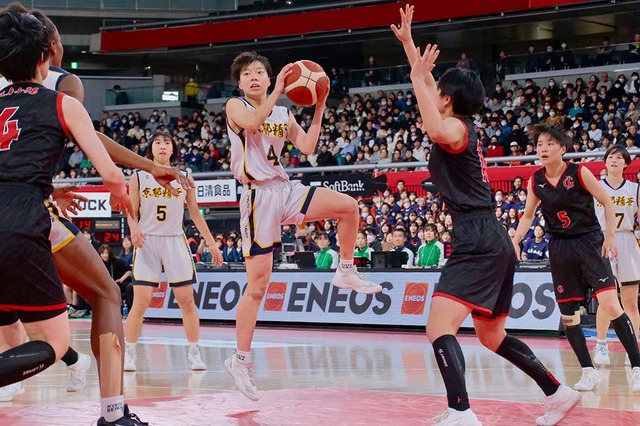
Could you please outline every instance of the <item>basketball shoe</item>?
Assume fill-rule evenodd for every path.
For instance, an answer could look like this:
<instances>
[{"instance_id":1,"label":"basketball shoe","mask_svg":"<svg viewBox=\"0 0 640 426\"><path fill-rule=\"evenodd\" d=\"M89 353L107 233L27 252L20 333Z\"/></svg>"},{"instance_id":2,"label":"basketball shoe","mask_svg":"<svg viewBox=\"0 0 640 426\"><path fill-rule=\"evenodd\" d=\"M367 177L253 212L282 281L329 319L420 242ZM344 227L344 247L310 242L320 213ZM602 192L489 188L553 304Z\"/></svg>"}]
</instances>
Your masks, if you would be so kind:
<instances>
[{"instance_id":1,"label":"basketball shoe","mask_svg":"<svg viewBox=\"0 0 640 426\"><path fill-rule=\"evenodd\" d=\"M259 400L259 393L253 378L253 363L244 365L239 363L235 353L224 361L224 365L230 376L234 379L234 383L237 389L245 396L251 400L255 401Z\"/></svg>"},{"instance_id":2,"label":"basketball shoe","mask_svg":"<svg viewBox=\"0 0 640 426\"><path fill-rule=\"evenodd\" d=\"M334 286L344 289L348 289L364 294L373 294L382 291L382 287L379 285L367 280L363 275L358 272L355 265L350 268L344 268L338 267L332 282Z\"/></svg>"},{"instance_id":3,"label":"basketball shoe","mask_svg":"<svg viewBox=\"0 0 640 426\"><path fill-rule=\"evenodd\" d=\"M188 355L188 361L190 369L196 371L202 370L206 370L207 368L206 364L202 361L200 353L197 345L195 351L189 350Z\"/></svg>"},{"instance_id":4,"label":"basketball shoe","mask_svg":"<svg viewBox=\"0 0 640 426\"><path fill-rule=\"evenodd\" d=\"M580 380L575 384L573 388L578 391L591 391L598 382L599 380L599 373L595 368L591 367L582 368L582 375Z\"/></svg>"},{"instance_id":5,"label":"basketball shoe","mask_svg":"<svg viewBox=\"0 0 640 426\"><path fill-rule=\"evenodd\" d=\"M629 384L631 385L633 391L636 392L640 392L640 367L636 367L632 368L631 376L629 380Z\"/></svg>"},{"instance_id":6,"label":"basketball shoe","mask_svg":"<svg viewBox=\"0 0 640 426\"><path fill-rule=\"evenodd\" d=\"M22 382L18 382L0 388L0 402L8 402L13 400L13 398L25 392Z\"/></svg>"},{"instance_id":7,"label":"basketball shoe","mask_svg":"<svg viewBox=\"0 0 640 426\"><path fill-rule=\"evenodd\" d=\"M546 398L545 413L536 419L536 424L542 426L551 426L555 425L565 418L572 409L581 401L582 395L578 392L566 386L560 386L554 394Z\"/></svg>"},{"instance_id":8,"label":"basketball shoe","mask_svg":"<svg viewBox=\"0 0 640 426\"><path fill-rule=\"evenodd\" d=\"M136 349L135 344L131 344L125 343L126 347L125 354L124 366L123 371L134 372L136 371L137 350Z\"/></svg>"},{"instance_id":9,"label":"basketball shoe","mask_svg":"<svg viewBox=\"0 0 640 426\"><path fill-rule=\"evenodd\" d=\"M67 386L66 388L67 392L75 392L85 387L86 383L86 374L90 366L91 362L91 358L86 354L78 353L78 361L74 364L68 367Z\"/></svg>"},{"instance_id":10,"label":"basketball shoe","mask_svg":"<svg viewBox=\"0 0 640 426\"><path fill-rule=\"evenodd\" d=\"M435 426L482 426L482 424L470 408L464 411L458 411L448 407L443 413L433 419L431 424Z\"/></svg>"},{"instance_id":11,"label":"basketball shoe","mask_svg":"<svg viewBox=\"0 0 640 426\"><path fill-rule=\"evenodd\" d=\"M610 359L608 347L606 343L597 343L594 349L594 362L599 365L610 365Z\"/></svg>"},{"instance_id":12,"label":"basketball shoe","mask_svg":"<svg viewBox=\"0 0 640 426\"><path fill-rule=\"evenodd\" d=\"M149 423L141 421L139 417L135 414L130 412L129 408L126 403L124 406L124 416L117 420L113 422L109 422L103 417L100 418L97 423L97 426L149 426Z\"/></svg>"}]
</instances>

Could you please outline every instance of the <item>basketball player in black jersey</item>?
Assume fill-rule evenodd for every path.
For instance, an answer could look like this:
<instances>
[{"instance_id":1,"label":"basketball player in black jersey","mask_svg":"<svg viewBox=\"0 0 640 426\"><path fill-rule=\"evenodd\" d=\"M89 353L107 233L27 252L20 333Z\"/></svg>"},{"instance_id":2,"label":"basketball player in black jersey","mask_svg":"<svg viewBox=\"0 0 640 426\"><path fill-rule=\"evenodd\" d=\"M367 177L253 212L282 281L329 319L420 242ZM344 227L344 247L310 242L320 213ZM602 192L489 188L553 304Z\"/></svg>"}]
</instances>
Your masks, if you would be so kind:
<instances>
[{"instance_id":1,"label":"basketball player in black jersey","mask_svg":"<svg viewBox=\"0 0 640 426\"><path fill-rule=\"evenodd\" d=\"M106 174L101 173L106 186L115 189L116 193L112 195L112 200L119 201L120 192L124 192L124 210L129 211L131 207L123 185L122 189L114 187L114 177L124 184L123 175L108 158L107 153L93 130L92 124L86 112L78 101L40 86L46 74L49 64L48 55L51 42L47 27L35 14L4 10L1 14L0 34L5 37L0 37L0 61L2 74L14 82L28 81L29 85L26 89L16 83L2 90L1 103L13 101L26 104L6 107L3 111L16 109L12 117L5 116L5 128L17 129L17 132L4 132L5 143L14 145L15 149L5 148L3 154L7 165L6 176L0 175L0 183L3 177L8 180L21 179L20 172L30 173L28 169L18 163L29 161L48 182L43 195L50 192L51 177L56 163L59 158L67 135L72 135L98 168L104 170ZM26 303L20 299L28 296L13 293L9 291L3 294L7 299L5 308L17 309L17 313L7 313L1 316L2 332L4 336L20 335L16 330L19 325L18 319L22 319L32 340L51 340L57 344L64 340L68 343L68 323L65 322L60 334L34 334L32 321L37 321L27 314L33 310L28 304L23 308L16 301ZM56 286L59 282L57 272L51 270L51 256L46 259L42 251L38 252L23 258L23 264L26 258L41 266L33 269L40 272L26 284L40 282L39 290L45 282L48 287L41 292L48 294L37 300L38 292L28 294L34 299L35 310L46 312L40 305L47 307L59 297ZM111 398L103 398L103 418L98 420L98 425L143 425L136 416L129 412L123 401L121 390L121 379L112 383L107 392L115 396ZM108 370L121 371L122 361L121 353L110 349L119 346L116 332L102 334L93 342L105 355L104 364L109 366ZM0 386L23 379L50 365L50 358L42 359L47 351L43 350L39 358L30 359L19 355L23 362L38 362L38 367L25 374L8 374L14 371L9 369L1 375ZM48 215L44 219L39 217L43 224L37 225L34 221L21 224L27 229L31 226L35 229L38 236L47 235L50 221ZM18 148L35 146L28 137L56 142L40 150L33 149L21 153ZM14 274L13 280L18 280L18 275L29 269L28 265L22 266L18 258L11 266ZM22 350L27 344L18 346L4 353L0 357ZM40 165L31 157L37 154L48 160ZM108 292L109 288L95 291L97 299ZM42 123L31 116L46 117L52 123ZM56 95L56 100L51 104L47 104L46 96ZM21 77L23 73L35 73L35 78L26 79ZM65 131L62 135L55 132L55 126L52 122ZM47 38L43 43L39 37L42 30ZM116 211L121 210L119 202L112 205ZM15 363L15 359L9 359L14 362L13 368L21 368L19 363ZM22 128L19 120L19 115L27 116L22 121ZM23 92L30 92L31 98L25 97ZM37 53L36 59L29 57L33 52ZM50 251L51 245L46 241L45 247ZM20 288L31 290L27 284ZM47 48L45 53L38 52L42 48ZM58 141L60 145L59 152L56 152ZM50 113L45 108L54 108ZM50 327L47 323L40 327ZM101 368L101 376L106 375ZM36 62L35 71L31 70ZM45 200L41 200L43 209ZM12 252L8 258L16 255ZM66 302L63 310L66 314ZM120 322L120 334L123 327ZM26 71L19 71L23 66ZM27 311L26 316L20 311ZM31 104L23 99L31 100ZM19 240L20 234L14 239ZM0 260L0 265L6 264ZM115 314L119 317L117 308Z\"/></svg>"},{"instance_id":2,"label":"basketball player in black jersey","mask_svg":"<svg viewBox=\"0 0 640 426\"><path fill-rule=\"evenodd\" d=\"M607 257L613 259L617 257L615 233L615 209L612 201L602 186L588 169L578 164L564 162L562 157L571 142L561 126L540 125L533 126L529 133L535 144L538 157L543 167L537 170L528 184L528 195L524 213L512 242L519 256L519 244L532 222L536 208L540 204L546 225L546 231L552 236L549 245L549 256L556 300L561 313L567 339L577 356L583 371L580 381L573 388L577 390L591 391L598 382L598 372L594 367L580 323L579 304L585 300L587 289L592 288L604 313L611 318L615 330L628 355L633 371L630 381L634 391L640 391L640 357L634 329L629 318L618 301L615 280ZM604 235L597 219L594 208L594 197L604 206L606 227Z\"/></svg>"},{"instance_id":3,"label":"basketball player in black jersey","mask_svg":"<svg viewBox=\"0 0 640 426\"><path fill-rule=\"evenodd\" d=\"M525 343L507 334L504 328L511 303L516 257L506 230L494 219L492 193L486 173L486 165L470 117L480 109L485 95L481 81L473 71L455 68L445 71L437 84L431 72L439 53L436 46L427 45L423 57L413 43L410 27L414 7L408 5L401 13L402 25L390 27L402 43L412 68L411 77L423 121L423 128L434 142L428 169L452 216L454 224L451 256L443 268L440 279L435 288L427 325L427 335L433 346L436 359L446 387L449 408L434 420L434 424L474 426L482 424L471 410L466 389L464 356L455 335L468 314L472 315L475 329L482 344L514 364L537 382L548 398L544 415L535 419L538 425L556 425L581 399L579 393L561 385L537 358Z\"/></svg>"}]
</instances>

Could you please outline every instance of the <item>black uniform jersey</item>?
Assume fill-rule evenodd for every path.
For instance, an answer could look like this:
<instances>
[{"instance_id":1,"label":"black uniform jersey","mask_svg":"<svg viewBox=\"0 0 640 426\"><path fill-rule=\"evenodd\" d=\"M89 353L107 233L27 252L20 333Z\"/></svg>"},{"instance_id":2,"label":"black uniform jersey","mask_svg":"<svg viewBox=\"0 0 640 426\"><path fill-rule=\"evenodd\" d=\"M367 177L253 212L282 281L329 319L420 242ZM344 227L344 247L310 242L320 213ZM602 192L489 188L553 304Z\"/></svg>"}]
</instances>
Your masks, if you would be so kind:
<instances>
[{"instance_id":1,"label":"black uniform jersey","mask_svg":"<svg viewBox=\"0 0 640 426\"><path fill-rule=\"evenodd\" d=\"M51 181L63 151L65 141L69 132L63 117L61 103L64 95L34 83L23 83L9 86L0 91L0 182L19 182L32 184L38 186L46 197L52 190Z\"/></svg>"},{"instance_id":2,"label":"black uniform jersey","mask_svg":"<svg viewBox=\"0 0 640 426\"><path fill-rule=\"evenodd\" d=\"M541 209L546 222L545 230L554 236L575 236L601 229L594 210L593 197L583 185L580 175L580 165L572 163L566 163L566 167L555 186L548 181L545 175L543 166L534 173L533 190L535 194L541 201Z\"/></svg>"},{"instance_id":3,"label":"black uniform jersey","mask_svg":"<svg viewBox=\"0 0 640 426\"><path fill-rule=\"evenodd\" d=\"M493 205L491 190L486 172L486 165L481 148L478 143L473 123L467 118L461 119L466 131L467 144L460 151L452 151L447 145L433 144L429 165L429 169L434 184L449 209L454 212L465 212L483 209L491 209Z\"/></svg>"}]
</instances>

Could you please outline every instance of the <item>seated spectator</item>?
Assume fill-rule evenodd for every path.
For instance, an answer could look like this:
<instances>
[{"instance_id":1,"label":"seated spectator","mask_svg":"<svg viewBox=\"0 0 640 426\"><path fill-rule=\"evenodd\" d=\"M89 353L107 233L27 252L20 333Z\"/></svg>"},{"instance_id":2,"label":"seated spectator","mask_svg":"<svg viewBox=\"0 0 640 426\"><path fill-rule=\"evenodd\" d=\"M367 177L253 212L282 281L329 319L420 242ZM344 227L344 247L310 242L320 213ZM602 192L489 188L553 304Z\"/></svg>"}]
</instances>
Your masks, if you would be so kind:
<instances>
[{"instance_id":1,"label":"seated spectator","mask_svg":"<svg viewBox=\"0 0 640 426\"><path fill-rule=\"evenodd\" d=\"M402 264L407 265L414 265L414 255L413 251L406 247L407 238L406 237L406 230L400 227L396 227L393 231L391 240L392 246L388 251L392 251L406 253L408 259Z\"/></svg>"},{"instance_id":2,"label":"seated spectator","mask_svg":"<svg viewBox=\"0 0 640 426\"><path fill-rule=\"evenodd\" d=\"M242 261L242 252L237 250L235 237L228 237L225 245L222 249L223 260L226 262L238 262Z\"/></svg>"},{"instance_id":3,"label":"seated spectator","mask_svg":"<svg viewBox=\"0 0 640 426\"><path fill-rule=\"evenodd\" d=\"M610 44L609 38L605 36L602 39L602 45L596 49L595 56L593 63L594 66L598 66L607 65L611 63L614 49Z\"/></svg>"},{"instance_id":4,"label":"seated spectator","mask_svg":"<svg viewBox=\"0 0 640 426\"><path fill-rule=\"evenodd\" d=\"M330 242L328 234L324 232L318 234L316 239L316 243L318 246L319 250L316 254L316 258L315 262L316 266L316 269L336 269L338 265L339 261L339 256L337 252L330 247Z\"/></svg>"},{"instance_id":5,"label":"seated spectator","mask_svg":"<svg viewBox=\"0 0 640 426\"><path fill-rule=\"evenodd\" d=\"M545 238L545 232L542 226L538 225L534 229L534 235L535 237L528 240L524 243L524 247L522 251L522 260L545 260L549 259L548 242Z\"/></svg>"},{"instance_id":6,"label":"seated spectator","mask_svg":"<svg viewBox=\"0 0 640 426\"><path fill-rule=\"evenodd\" d=\"M558 66L557 54L554 51L552 43L548 43L546 47L546 51L542 55L540 63L540 67L541 71L555 70Z\"/></svg>"},{"instance_id":7,"label":"seated spectator","mask_svg":"<svg viewBox=\"0 0 640 426\"><path fill-rule=\"evenodd\" d=\"M574 57L572 51L568 49L566 41L561 41L560 45L560 49L557 53L558 63L558 68L563 69L575 68L575 62Z\"/></svg>"},{"instance_id":8,"label":"seated spectator","mask_svg":"<svg viewBox=\"0 0 640 426\"><path fill-rule=\"evenodd\" d=\"M456 66L457 68L466 69L471 69L471 64L467 56L466 52L462 52L459 60L457 61Z\"/></svg>"},{"instance_id":9,"label":"seated spectator","mask_svg":"<svg viewBox=\"0 0 640 426\"><path fill-rule=\"evenodd\" d=\"M525 72L530 73L537 72L539 69L539 59L538 55L535 51L535 47L532 43L528 47L528 53L526 57L525 68Z\"/></svg>"},{"instance_id":10,"label":"seated spectator","mask_svg":"<svg viewBox=\"0 0 640 426\"><path fill-rule=\"evenodd\" d=\"M418 232L421 242L421 244L418 250L418 254L416 264L416 266L425 267L429 267L438 266L442 264L444 257L444 247L438 240L438 235L435 224L427 224Z\"/></svg>"},{"instance_id":11,"label":"seated spectator","mask_svg":"<svg viewBox=\"0 0 640 426\"><path fill-rule=\"evenodd\" d=\"M627 62L631 63L635 63L640 62L640 33L635 33L633 43L629 44L627 58L626 57Z\"/></svg>"},{"instance_id":12,"label":"seated spectator","mask_svg":"<svg viewBox=\"0 0 640 426\"><path fill-rule=\"evenodd\" d=\"M363 230L359 230L356 237L356 246L354 250L354 258L365 258L371 261L371 254L374 250L368 245L367 240L367 233Z\"/></svg>"}]
</instances>

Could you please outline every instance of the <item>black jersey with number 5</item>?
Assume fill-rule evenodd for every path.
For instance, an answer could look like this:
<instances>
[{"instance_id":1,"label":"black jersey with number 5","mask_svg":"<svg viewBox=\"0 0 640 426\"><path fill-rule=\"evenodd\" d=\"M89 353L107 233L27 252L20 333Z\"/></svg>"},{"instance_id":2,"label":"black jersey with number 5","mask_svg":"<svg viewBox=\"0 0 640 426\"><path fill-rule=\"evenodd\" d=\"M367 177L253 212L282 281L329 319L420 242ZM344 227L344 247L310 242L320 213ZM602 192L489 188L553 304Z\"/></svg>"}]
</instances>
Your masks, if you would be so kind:
<instances>
[{"instance_id":1,"label":"black jersey with number 5","mask_svg":"<svg viewBox=\"0 0 640 426\"><path fill-rule=\"evenodd\" d=\"M429 164L429 169L434 184L446 205L448 209L454 212L468 212L478 210L488 210L494 207L489 182L486 171L486 163L477 139L473 122L467 118L459 119L465 127L466 133L466 144L458 150L451 150L447 145L434 143L432 149Z\"/></svg>"},{"instance_id":2,"label":"black jersey with number 5","mask_svg":"<svg viewBox=\"0 0 640 426\"><path fill-rule=\"evenodd\" d=\"M535 194L541 201L541 208L545 221L545 227L547 232L554 236L567 237L588 233L601 228L595 214L593 197L584 186L580 176L581 165L570 163L566 163L565 169L558 180L555 186L548 181L544 172L544 166L534 173L533 190Z\"/></svg>"},{"instance_id":3,"label":"black jersey with number 5","mask_svg":"<svg viewBox=\"0 0 640 426\"><path fill-rule=\"evenodd\" d=\"M45 196L49 195L52 189L51 181L63 151L65 141L69 132L64 119L61 102L64 95L34 83L9 85L0 91L0 182L19 182L32 184L39 187Z\"/></svg>"}]
</instances>

